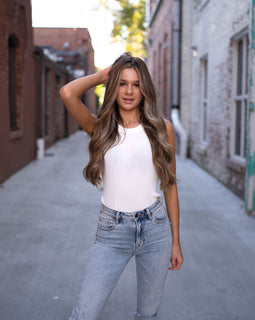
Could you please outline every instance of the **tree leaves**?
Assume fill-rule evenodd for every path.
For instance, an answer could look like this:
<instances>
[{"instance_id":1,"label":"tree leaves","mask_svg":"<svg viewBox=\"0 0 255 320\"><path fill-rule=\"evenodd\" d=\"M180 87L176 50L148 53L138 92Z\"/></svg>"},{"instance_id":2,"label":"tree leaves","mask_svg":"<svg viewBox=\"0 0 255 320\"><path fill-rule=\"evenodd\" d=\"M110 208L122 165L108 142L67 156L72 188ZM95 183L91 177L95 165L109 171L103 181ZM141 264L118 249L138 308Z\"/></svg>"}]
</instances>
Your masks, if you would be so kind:
<instances>
[{"instance_id":1,"label":"tree leaves","mask_svg":"<svg viewBox=\"0 0 255 320\"><path fill-rule=\"evenodd\" d=\"M126 51L130 51L133 55L145 57L146 56L145 45L146 30L145 26L146 2L145 0L114 0L119 5L119 9L112 10L110 7L109 0L99 0L100 5L104 6L107 10L111 11L114 17L113 27L112 32L112 36L115 42L120 41L124 41Z\"/></svg>"}]
</instances>

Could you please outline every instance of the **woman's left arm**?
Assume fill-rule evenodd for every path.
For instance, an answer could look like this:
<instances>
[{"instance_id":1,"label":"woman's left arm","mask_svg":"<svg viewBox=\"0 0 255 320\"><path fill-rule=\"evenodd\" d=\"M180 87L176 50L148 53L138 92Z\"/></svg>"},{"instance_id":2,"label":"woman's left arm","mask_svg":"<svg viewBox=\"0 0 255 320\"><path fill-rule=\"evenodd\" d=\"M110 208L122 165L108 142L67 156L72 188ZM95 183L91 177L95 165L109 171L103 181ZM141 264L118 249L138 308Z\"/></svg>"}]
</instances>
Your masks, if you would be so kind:
<instances>
[{"instance_id":1,"label":"woman's left arm","mask_svg":"<svg viewBox=\"0 0 255 320\"><path fill-rule=\"evenodd\" d=\"M179 205L177 185L175 182L172 186L168 187L168 189L164 191L164 195L168 216L171 223L172 239L172 249L171 262L172 266L168 270L179 270L183 262L183 258L181 248L180 242L179 227ZM176 171L175 148L175 140L173 127L171 123L167 120L165 120L167 130L168 144L172 147L173 157L170 168L172 174L176 175Z\"/></svg>"}]
</instances>

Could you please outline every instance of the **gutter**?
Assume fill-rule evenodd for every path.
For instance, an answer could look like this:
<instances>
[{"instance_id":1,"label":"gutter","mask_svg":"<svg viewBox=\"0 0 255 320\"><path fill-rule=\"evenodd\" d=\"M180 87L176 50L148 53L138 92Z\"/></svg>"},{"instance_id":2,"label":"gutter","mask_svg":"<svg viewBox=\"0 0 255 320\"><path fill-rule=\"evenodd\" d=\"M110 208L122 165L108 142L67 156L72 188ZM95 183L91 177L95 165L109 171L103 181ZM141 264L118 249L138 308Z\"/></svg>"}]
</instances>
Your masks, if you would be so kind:
<instances>
[{"instance_id":1,"label":"gutter","mask_svg":"<svg viewBox=\"0 0 255 320\"><path fill-rule=\"evenodd\" d=\"M171 117L174 128L176 132L180 138L180 158L184 160L187 156L187 134L181 123L180 118L180 73L181 75L180 68L181 46L181 0L174 0L174 8L173 31L173 49L172 56L173 54L172 61L172 98Z\"/></svg>"},{"instance_id":2,"label":"gutter","mask_svg":"<svg viewBox=\"0 0 255 320\"><path fill-rule=\"evenodd\" d=\"M180 159L184 160L185 159L187 158L187 143L188 137L186 132L181 123L179 115L179 110L175 108L174 107L171 111L171 119L176 133L179 135L180 139Z\"/></svg>"},{"instance_id":3,"label":"gutter","mask_svg":"<svg viewBox=\"0 0 255 320\"><path fill-rule=\"evenodd\" d=\"M36 143L37 149L37 159L43 159L44 157L45 145L45 141L43 136L42 117L42 83L43 63L43 52L40 48L36 47L35 48L35 56L39 61L39 80L37 86L38 84L38 90L37 111L37 139Z\"/></svg>"},{"instance_id":4,"label":"gutter","mask_svg":"<svg viewBox=\"0 0 255 320\"><path fill-rule=\"evenodd\" d=\"M149 27L151 27L152 23L153 23L155 16L156 16L160 6L161 5L163 1L161 0L156 0L155 5L154 3L154 7L150 15Z\"/></svg>"}]
</instances>

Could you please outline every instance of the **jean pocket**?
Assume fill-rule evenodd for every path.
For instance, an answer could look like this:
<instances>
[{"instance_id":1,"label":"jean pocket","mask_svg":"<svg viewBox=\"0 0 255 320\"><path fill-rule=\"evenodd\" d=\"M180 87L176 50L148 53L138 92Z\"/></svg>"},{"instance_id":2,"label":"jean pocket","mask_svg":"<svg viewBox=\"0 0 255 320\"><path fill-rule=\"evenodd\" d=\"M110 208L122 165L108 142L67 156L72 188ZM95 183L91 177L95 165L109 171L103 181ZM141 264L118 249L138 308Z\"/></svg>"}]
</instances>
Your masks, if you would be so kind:
<instances>
[{"instance_id":1,"label":"jean pocket","mask_svg":"<svg viewBox=\"0 0 255 320\"><path fill-rule=\"evenodd\" d=\"M100 214L98 223L98 227L99 229L109 231L114 229L116 224L115 221L115 219L107 214L101 211Z\"/></svg>"},{"instance_id":2,"label":"jean pocket","mask_svg":"<svg viewBox=\"0 0 255 320\"><path fill-rule=\"evenodd\" d=\"M152 218L154 222L158 224L167 222L167 215L166 210L163 206L161 209L157 210L157 211L152 213Z\"/></svg>"}]
</instances>

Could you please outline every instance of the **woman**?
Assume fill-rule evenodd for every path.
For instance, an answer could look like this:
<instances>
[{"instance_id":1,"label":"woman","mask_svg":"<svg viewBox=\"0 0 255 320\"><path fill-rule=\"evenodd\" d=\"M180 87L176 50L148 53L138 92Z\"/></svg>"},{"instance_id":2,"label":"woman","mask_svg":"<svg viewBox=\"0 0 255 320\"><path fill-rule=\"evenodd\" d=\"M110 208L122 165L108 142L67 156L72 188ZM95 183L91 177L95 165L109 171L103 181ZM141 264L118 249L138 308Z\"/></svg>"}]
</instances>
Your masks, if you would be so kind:
<instances>
[{"instance_id":1,"label":"woman","mask_svg":"<svg viewBox=\"0 0 255 320\"><path fill-rule=\"evenodd\" d=\"M73 311L70 320L82 319L91 320L97 320L105 304L130 258L135 255L136 261L137 291L137 310L135 314L135 319L158 319L158 312L162 296L163 289L168 269L173 270L179 270L183 261L179 236L179 214L178 195L175 176L175 167L174 132L171 123L161 117L157 108L155 89L145 63L140 59L125 53L116 60L113 65L97 73L74 80L63 87L60 91L61 97L69 112L80 125L91 137L89 146L90 160L83 172L86 179L97 186L103 181L103 190L102 201L95 242L90 251L83 277L78 305ZM106 88L104 102L97 116L92 115L80 100L80 96L87 90L99 84L106 84ZM161 183L166 205L165 210L157 190L158 178Z\"/></svg>"}]
</instances>

